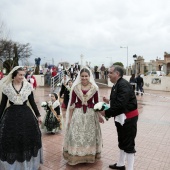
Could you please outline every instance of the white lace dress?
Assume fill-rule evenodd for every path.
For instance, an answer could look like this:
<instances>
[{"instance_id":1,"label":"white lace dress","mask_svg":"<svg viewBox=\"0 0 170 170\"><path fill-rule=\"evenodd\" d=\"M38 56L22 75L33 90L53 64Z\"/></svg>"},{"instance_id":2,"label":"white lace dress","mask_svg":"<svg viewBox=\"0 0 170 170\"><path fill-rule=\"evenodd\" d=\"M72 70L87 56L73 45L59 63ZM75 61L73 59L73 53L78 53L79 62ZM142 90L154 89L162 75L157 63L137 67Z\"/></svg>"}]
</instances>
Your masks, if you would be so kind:
<instances>
[{"instance_id":1,"label":"white lace dress","mask_svg":"<svg viewBox=\"0 0 170 170\"><path fill-rule=\"evenodd\" d=\"M102 139L100 126L99 121L98 114L93 111L94 104L98 102L98 92L97 90L93 85L89 91L82 91L80 85L77 85L77 87L76 85L72 94L70 107L74 107L74 109L70 125L70 127L66 129L65 139L64 142L63 155L70 165L75 165L79 163L93 163L97 160L100 159L101 150L102 146Z\"/></svg>"}]
</instances>

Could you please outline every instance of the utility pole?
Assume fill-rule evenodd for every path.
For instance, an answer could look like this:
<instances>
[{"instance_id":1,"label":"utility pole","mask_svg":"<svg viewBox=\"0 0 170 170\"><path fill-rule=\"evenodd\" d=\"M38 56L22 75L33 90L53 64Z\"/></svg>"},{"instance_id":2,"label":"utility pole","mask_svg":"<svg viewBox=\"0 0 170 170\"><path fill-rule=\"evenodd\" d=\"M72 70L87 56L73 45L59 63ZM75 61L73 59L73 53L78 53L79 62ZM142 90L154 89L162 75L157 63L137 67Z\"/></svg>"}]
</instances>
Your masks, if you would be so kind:
<instances>
[{"instance_id":1,"label":"utility pole","mask_svg":"<svg viewBox=\"0 0 170 170\"><path fill-rule=\"evenodd\" d=\"M81 54L80 56L81 60L81 69L83 66L83 57L85 57Z\"/></svg>"}]
</instances>

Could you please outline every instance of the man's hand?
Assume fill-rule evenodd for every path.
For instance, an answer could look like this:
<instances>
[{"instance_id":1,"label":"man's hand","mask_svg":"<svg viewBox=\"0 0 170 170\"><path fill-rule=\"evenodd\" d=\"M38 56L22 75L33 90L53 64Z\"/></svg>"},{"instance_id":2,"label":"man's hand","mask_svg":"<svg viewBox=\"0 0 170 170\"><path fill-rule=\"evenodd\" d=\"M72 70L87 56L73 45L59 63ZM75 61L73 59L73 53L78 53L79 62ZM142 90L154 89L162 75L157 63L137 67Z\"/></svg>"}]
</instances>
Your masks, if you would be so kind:
<instances>
[{"instance_id":1,"label":"man's hand","mask_svg":"<svg viewBox=\"0 0 170 170\"><path fill-rule=\"evenodd\" d=\"M99 121L100 123L104 123L104 118L103 120L102 116L99 116Z\"/></svg>"},{"instance_id":2,"label":"man's hand","mask_svg":"<svg viewBox=\"0 0 170 170\"><path fill-rule=\"evenodd\" d=\"M104 116L105 116L105 111L100 111L101 115Z\"/></svg>"},{"instance_id":3,"label":"man's hand","mask_svg":"<svg viewBox=\"0 0 170 170\"><path fill-rule=\"evenodd\" d=\"M109 102L110 100L105 97L103 97L103 101L108 104L109 104Z\"/></svg>"}]
</instances>

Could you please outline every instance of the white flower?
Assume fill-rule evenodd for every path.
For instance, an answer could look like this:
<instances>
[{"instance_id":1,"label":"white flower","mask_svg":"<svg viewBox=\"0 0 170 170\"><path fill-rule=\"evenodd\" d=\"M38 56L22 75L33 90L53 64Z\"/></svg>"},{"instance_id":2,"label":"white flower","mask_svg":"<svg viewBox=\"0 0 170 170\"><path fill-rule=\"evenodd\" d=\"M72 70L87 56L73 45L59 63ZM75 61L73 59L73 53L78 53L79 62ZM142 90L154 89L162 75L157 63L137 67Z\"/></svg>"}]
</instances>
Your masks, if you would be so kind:
<instances>
[{"instance_id":1,"label":"white flower","mask_svg":"<svg viewBox=\"0 0 170 170\"><path fill-rule=\"evenodd\" d=\"M61 86L61 83L59 83L58 82L57 87Z\"/></svg>"},{"instance_id":2,"label":"white flower","mask_svg":"<svg viewBox=\"0 0 170 170\"><path fill-rule=\"evenodd\" d=\"M94 107L95 110L101 110L104 103L105 102L99 102L95 104Z\"/></svg>"},{"instance_id":3,"label":"white flower","mask_svg":"<svg viewBox=\"0 0 170 170\"><path fill-rule=\"evenodd\" d=\"M102 102L99 102L95 104L94 106L94 110L95 112L98 111L96 112L100 111L98 112L105 110L109 109L109 108L106 103ZM109 118L105 116L104 116L107 121Z\"/></svg>"},{"instance_id":4,"label":"white flower","mask_svg":"<svg viewBox=\"0 0 170 170\"><path fill-rule=\"evenodd\" d=\"M48 106L52 106L52 102L50 100L48 103Z\"/></svg>"},{"instance_id":5,"label":"white flower","mask_svg":"<svg viewBox=\"0 0 170 170\"><path fill-rule=\"evenodd\" d=\"M41 105L41 107L43 107L47 106L47 103L46 102L42 102Z\"/></svg>"}]
</instances>

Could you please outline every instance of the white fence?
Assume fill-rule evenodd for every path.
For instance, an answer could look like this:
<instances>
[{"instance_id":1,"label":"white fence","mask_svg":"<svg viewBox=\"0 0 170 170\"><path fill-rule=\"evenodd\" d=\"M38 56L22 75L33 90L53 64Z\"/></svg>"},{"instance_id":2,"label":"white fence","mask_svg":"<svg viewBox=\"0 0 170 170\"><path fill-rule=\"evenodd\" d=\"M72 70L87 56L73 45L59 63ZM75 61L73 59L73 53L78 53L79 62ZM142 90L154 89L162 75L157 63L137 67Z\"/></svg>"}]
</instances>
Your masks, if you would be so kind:
<instances>
[{"instance_id":1,"label":"white fence","mask_svg":"<svg viewBox=\"0 0 170 170\"><path fill-rule=\"evenodd\" d=\"M57 84L61 83L62 77L63 79L64 71L62 71L60 72L55 76L51 78L51 90L54 91L57 86Z\"/></svg>"}]
</instances>

